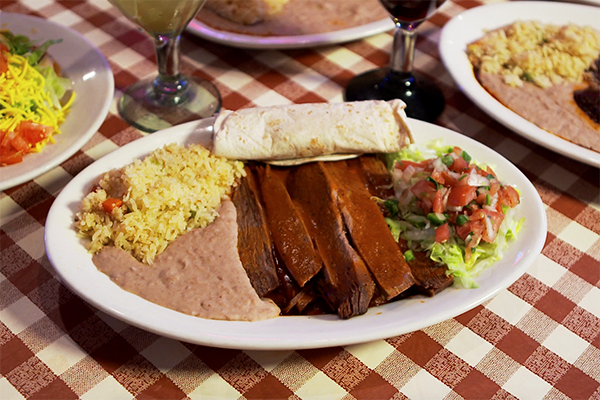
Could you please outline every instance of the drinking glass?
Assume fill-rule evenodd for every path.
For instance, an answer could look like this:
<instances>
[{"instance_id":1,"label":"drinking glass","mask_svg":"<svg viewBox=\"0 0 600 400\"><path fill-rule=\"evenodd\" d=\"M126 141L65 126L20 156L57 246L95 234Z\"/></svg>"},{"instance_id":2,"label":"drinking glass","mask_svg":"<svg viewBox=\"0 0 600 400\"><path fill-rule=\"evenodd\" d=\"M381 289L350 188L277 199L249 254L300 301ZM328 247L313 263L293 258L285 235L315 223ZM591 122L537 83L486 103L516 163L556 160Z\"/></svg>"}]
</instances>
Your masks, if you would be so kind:
<instances>
[{"instance_id":1,"label":"drinking glass","mask_svg":"<svg viewBox=\"0 0 600 400\"><path fill-rule=\"evenodd\" d=\"M203 5L206 0L110 0L127 18L138 25L154 39L158 72L156 77L139 81L128 88L118 103L118 107L121 117L134 127L146 132L152 132L185 122L210 116L219 111L221 104L221 97L219 91L211 82L199 77L182 75L180 71L180 41L181 33Z\"/></svg>"},{"instance_id":2,"label":"drinking glass","mask_svg":"<svg viewBox=\"0 0 600 400\"><path fill-rule=\"evenodd\" d=\"M435 120L443 111L445 104L445 99L440 89L436 84L420 74L413 71L413 62L415 50L417 27L429 17L443 4L445 0L378 0L388 12L396 25L389 67L372 70L352 78L345 91L345 97L346 101L369 100L389 100L398 98L404 101L407 105L405 110L408 116L414 118L430 122Z\"/></svg>"}]
</instances>

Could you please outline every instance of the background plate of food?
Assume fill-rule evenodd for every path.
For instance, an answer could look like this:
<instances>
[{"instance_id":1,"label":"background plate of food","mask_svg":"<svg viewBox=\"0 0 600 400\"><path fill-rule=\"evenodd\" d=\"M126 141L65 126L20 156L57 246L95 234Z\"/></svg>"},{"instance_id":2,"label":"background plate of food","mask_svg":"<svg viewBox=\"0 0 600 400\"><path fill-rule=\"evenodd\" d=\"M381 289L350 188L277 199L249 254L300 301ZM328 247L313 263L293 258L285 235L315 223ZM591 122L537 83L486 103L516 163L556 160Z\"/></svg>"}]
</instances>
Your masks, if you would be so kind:
<instances>
[{"instance_id":1,"label":"background plate of food","mask_svg":"<svg viewBox=\"0 0 600 400\"><path fill-rule=\"evenodd\" d=\"M71 81L71 90L76 94L63 123L59 125L60 133L52 135L55 143L48 142L39 152L32 152L24 155L21 162L0 167L0 190L4 190L35 178L63 162L77 151L94 135L106 116L113 98L114 84L113 74L105 57L94 45L77 32L47 20L27 15L2 12L0 16L2 22L0 28L11 32L16 35L25 35L38 46L48 40L61 40L48 48L47 52L60 67L62 75Z\"/></svg>"},{"instance_id":2,"label":"background plate of food","mask_svg":"<svg viewBox=\"0 0 600 400\"><path fill-rule=\"evenodd\" d=\"M566 156L593 166L600 167L600 125L576 103L574 93L584 93L588 88L598 84L597 66L593 67L594 60L598 60L598 22L600 18L600 8L570 3L537 2L511 2L487 5L474 8L455 16L443 29L440 44L441 57L447 69L459 87L472 101L500 123L538 144ZM474 73L472 51L489 58L487 64L479 63ZM498 42L507 50L500 55L485 52ZM588 108L588 113L598 114L598 91L589 98L596 97L596 103ZM500 41L491 32L511 25L510 30L504 32ZM483 36L493 39L481 46ZM565 51L556 51L559 41ZM542 63L536 62L543 59L547 67L541 68ZM537 43L526 51L522 50L533 43ZM555 71L563 69L561 78ZM548 60L560 60L549 65ZM522 45L514 44L517 37ZM537 35L539 40L528 39ZM516 58L524 63L515 63ZM595 77L592 69L596 68ZM485 82L485 89L480 82Z\"/></svg>"},{"instance_id":3,"label":"background plate of food","mask_svg":"<svg viewBox=\"0 0 600 400\"><path fill-rule=\"evenodd\" d=\"M482 303L517 280L536 259L544 244L547 224L543 204L533 185L516 167L496 152L477 142L456 132L417 120L408 119L416 143L423 145L433 140L440 139L449 146L459 146L470 154L474 160L486 160L502 181L514 186L520 192L521 202L515 209L515 220L525 219L516 238L509 243L500 258L476 277L477 288L467 290L457 285L451 286L432 297L418 295L367 309L365 314L343 319L334 314L306 316L278 316L256 321L233 321L200 318L163 307L123 289L96 267L88 250L89 240L79 235L76 226L76 216L81 210L82 201L96 185L100 176L112 169L128 165L169 144L188 145L195 142L211 148L214 118L210 118L170 128L138 140L100 159L77 175L62 191L53 204L46 223L45 238L47 254L61 281L87 302L110 315L133 325L170 338L214 347L264 350L314 348L352 344L390 337L420 329L456 316Z\"/></svg>"},{"instance_id":4,"label":"background plate of food","mask_svg":"<svg viewBox=\"0 0 600 400\"><path fill-rule=\"evenodd\" d=\"M217 0L209 0L187 27L188 31L208 40L233 47L261 49L285 49L327 45L352 41L394 29L394 25L389 16L376 0L350 0L329 2L321 0L252 0L244 3L245 7L241 10L234 6L240 2Z\"/></svg>"}]
</instances>

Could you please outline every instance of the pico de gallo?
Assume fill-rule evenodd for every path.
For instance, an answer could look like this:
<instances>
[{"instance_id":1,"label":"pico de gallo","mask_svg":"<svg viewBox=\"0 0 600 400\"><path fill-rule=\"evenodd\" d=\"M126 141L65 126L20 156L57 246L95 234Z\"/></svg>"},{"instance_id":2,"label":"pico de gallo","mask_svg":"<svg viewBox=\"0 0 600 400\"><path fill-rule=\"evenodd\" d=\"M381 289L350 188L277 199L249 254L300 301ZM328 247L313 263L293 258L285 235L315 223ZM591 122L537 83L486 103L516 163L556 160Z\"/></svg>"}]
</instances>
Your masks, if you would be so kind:
<instances>
[{"instance_id":1,"label":"pico de gallo","mask_svg":"<svg viewBox=\"0 0 600 400\"><path fill-rule=\"evenodd\" d=\"M442 146L436 141L428 150L412 145L396 155L390 164L394 185L395 197L382 202L388 211L387 222L397 241L400 237L408 242L409 247L404 256L409 262L416 252L426 251L432 260L447 265L449 273L465 287L477 287L475 278L484 268L501 258L506 242L516 235L524 220L514 220L514 209L520 202L520 195L515 188L500 181L492 167L475 164L468 153L459 147Z\"/></svg>"},{"instance_id":2,"label":"pico de gallo","mask_svg":"<svg viewBox=\"0 0 600 400\"><path fill-rule=\"evenodd\" d=\"M49 142L54 142L53 135L61 132L59 126L63 122L76 94L71 91L71 83L69 79L60 76L60 68L46 55L47 48L61 40L49 40L37 46L25 35L16 35L9 31L0 31L0 167L21 162L25 153L38 152Z\"/></svg>"}]
</instances>

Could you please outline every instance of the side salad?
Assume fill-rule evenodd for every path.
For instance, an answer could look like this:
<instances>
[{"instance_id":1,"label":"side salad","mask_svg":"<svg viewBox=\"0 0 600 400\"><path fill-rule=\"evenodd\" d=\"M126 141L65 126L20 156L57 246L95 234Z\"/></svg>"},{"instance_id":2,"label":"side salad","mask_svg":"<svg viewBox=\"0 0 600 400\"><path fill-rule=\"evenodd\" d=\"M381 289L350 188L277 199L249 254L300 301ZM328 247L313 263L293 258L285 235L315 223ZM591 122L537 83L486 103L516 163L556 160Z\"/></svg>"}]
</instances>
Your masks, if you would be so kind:
<instances>
[{"instance_id":1,"label":"side salad","mask_svg":"<svg viewBox=\"0 0 600 400\"><path fill-rule=\"evenodd\" d=\"M48 40L38 46L25 35L16 35L6 30L0 32L0 167L21 162L25 153L38 152L48 143L54 141L53 135L61 132L59 126L64 120L75 97L70 80L61 76L60 67L47 55L47 49L62 40Z\"/></svg>"},{"instance_id":2,"label":"side salad","mask_svg":"<svg viewBox=\"0 0 600 400\"><path fill-rule=\"evenodd\" d=\"M448 272L466 288L478 287L474 278L485 268L501 258L508 241L515 237L524 221L515 217L515 208L520 202L520 195L516 189L500 181L497 175L489 165L475 163L469 154L459 147L443 146L439 140L422 147L412 144L400 152L389 155L387 161L393 177L395 198L381 200L388 213L386 220L396 240L402 239L407 241L409 248L405 253L405 258L410 262L417 252L426 252L433 261L447 265Z\"/></svg>"}]
</instances>

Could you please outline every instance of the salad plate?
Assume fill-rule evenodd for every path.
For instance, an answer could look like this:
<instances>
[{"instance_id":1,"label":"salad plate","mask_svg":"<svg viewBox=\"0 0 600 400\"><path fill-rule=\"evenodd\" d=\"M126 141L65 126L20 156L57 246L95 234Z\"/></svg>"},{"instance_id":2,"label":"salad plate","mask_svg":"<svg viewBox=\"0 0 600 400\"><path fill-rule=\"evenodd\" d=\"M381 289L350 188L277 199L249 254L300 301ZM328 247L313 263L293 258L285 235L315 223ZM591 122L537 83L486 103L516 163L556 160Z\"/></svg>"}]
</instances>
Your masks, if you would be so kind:
<instances>
[{"instance_id":1,"label":"salad plate","mask_svg":"<svg viewBox=\"0 0 600 400\"><path fill-rule=\"evenodd\" d=\"M529 19L552 24L563 25L572 23L583 26L597 27L600 20L600 8L596 6L559 2L520 1L489 4L470 9L452 18L443 28L439 45L441 58L446 68L458 86L468 98L493 118L518 134L542 146L565 156L596 167L600 167L600 153L583 147L552 134L540 128L503 105L484 89L478 82L466 53L467 45L484 36L486 32L515 22L525 16L533 16Z\"/></svg>"},{"instance_id":2,"label":"salad plate","mask_svg":"<svg viewBox=\"0 0 600 400\"><path fill-rule=\"evenodd\" d=\"M15 13L1 12L2 29L8 29L15 34L21 34L29 37L32 41L41 43L50 39L62 39L62 42L50 46L48 52L61 67L63 75L72 80L72 88L75 92L76 98L60 129L61 133L53 136L56 142L47 144L40 153L29 153L23 157L23 161L17 164L0 167L0 190L5 190L35 178L55 167L77 152L97 131L107 115L114 94L114 78L110 67L105 57L91 42L74 30L41 18Z\"/></svg>"},{"instance_id":3,"label":"salad plate","mask_svg":"<svg viewBox=\"0 0 600 400\"><path fill-rule=\"evenodd\" d=\"M231 32L217 29L209 26L196 19L192 20L186 29L190 32L202 38L221 44L239 48L254 49L292 49L321 46L348 42L360 39L384 32L394 29L394 24L390 18L386 18L381 20L355 27L324 33L287 36L256 36Z\"/></svg>"},{"instance_id":4,"label":"salad plate","mask_svg":"<svg viewBox=\"0 0 600 400\"><path fill-rule=\"evenodd\" d=\"M432 297L417 296L370 309L366 314L342 321L335 315L305 316L284 316L264 321L248 322L208 320L180 313L155 304L122 289L96 268L82 238L78 237L74 227L74 218L81 202L99 176L113 168L118 168L145 156L160 147L174 142L184 145L197 142L209 147L212 137L212 119L205 119L170 128L137 140L118 149L93 163L71 180L54 201L47 218L45 230L46 251L50 261L63 283L91 305L120 320L154 333L186 342L224 348L267 350L318 348L354 344L386 338L421 329L454 317L469 310L487 300L517 280L537 258L545 241L547 226L544 206L535 188L519 169L493 150L459 133L421 121L408 119L418 144L425 144L434 139L441 139L444 144L461 147L476 160L485 160L496 172L502 181L515 186L521 192L521 204L517 206L515 219L526 218L516 240L511 241L500 259L475 278L479 288L469 289L453 286Z\"/></svg>"}]
</instances>

